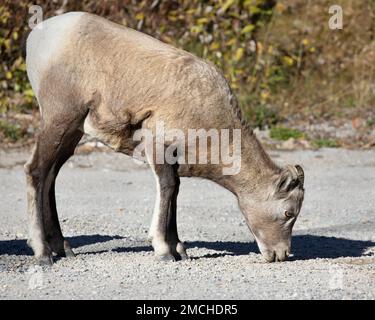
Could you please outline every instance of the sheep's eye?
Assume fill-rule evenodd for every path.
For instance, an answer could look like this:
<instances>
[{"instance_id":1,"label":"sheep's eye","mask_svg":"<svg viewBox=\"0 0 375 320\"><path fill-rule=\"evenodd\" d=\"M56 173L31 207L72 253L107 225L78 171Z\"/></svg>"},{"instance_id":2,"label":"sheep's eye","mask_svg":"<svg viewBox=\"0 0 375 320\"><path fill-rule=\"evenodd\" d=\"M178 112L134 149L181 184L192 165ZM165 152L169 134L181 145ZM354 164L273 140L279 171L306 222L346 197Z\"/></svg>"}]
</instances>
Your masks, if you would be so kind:
<instances>
[{"instance_id":1,"label":"sheep's eye","mask_svg":"<svg viewBox=\"0 0 375 320\"><path fill-rule=\"evenodd\" d=\"M294 216L293 213L287 210L286 211L285 209L284 214L286 217L287 218L289 219L293 217Z\"/></svg>"}]
</instances>

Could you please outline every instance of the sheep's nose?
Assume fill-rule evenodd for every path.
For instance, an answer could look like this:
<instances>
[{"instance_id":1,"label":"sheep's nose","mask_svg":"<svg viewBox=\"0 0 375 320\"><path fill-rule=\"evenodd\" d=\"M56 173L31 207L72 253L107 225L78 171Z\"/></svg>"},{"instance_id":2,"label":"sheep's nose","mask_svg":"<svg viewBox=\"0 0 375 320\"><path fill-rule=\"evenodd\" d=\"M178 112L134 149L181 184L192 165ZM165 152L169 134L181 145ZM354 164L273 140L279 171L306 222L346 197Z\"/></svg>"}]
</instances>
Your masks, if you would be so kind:
<instances>
[{"instance_id":1,"label":"sheep's nose","mask_svg":"<svg viewBox=\"0 0 375 320\"><path fill-rule=\"evenodd\" d=\"M288 250L280 250L275 253L275 261L278 262L278 261L280 262L284 261L288 258L289 254Z\"/></svg>"},{"instance_id":2,"label":"sheep's nose","mask_svg":"<svg viewBox=\"0 0 375 320\"><path fill-rule=\"evenodd\" d=\"M289 243L279 243L276 245L271 246L271 245L267 246L260 244L259 247L261 253L264 259L268 262L281 262L286 260L290 255L291 251L291 247Z\"/></svg>"},{"instance_id":3,"label":"sheep's nose","mask_svg":"<svg viewBox=\"0 0 375 320\"><path fill-rule=\"evenodd\" d=\"M271 263L272 262L281 262L286 260L290 254L290 251L288 250L269 250L265 252L263 252L263 256L266 261Z\"/></svg>"}]
</instances>

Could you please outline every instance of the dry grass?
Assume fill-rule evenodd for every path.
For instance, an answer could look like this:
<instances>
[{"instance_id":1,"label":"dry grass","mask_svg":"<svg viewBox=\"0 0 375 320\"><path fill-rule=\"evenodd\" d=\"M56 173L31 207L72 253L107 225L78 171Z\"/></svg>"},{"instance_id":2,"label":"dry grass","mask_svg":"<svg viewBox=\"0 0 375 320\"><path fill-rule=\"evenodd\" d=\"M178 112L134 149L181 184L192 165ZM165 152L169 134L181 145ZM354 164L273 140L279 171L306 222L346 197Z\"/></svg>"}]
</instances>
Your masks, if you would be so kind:
<instances>
[{"instance_id":1,"label":"dry grass","mask_svg":"<svg viewBox=\"0 0 375 320\"><path fill-rule=\"evenodd\" d=\"M287 0L279 3L276 7L272 21L258 38L263 45L262 56L257 58L266 61L265 75L268 68L282 68L277 59L279 56L288 58L289 67L284 77L277 85L269 96L266 102L272 106L281 117L317 119L330 119L340 117L352 117L366 114L374 109L375 97L375 1L365 1L343 0L334 2L342 6L344 14L344 30L330 30L328 26L330 1L322 0L311 1Z\"/></svg>"}]
</instances>

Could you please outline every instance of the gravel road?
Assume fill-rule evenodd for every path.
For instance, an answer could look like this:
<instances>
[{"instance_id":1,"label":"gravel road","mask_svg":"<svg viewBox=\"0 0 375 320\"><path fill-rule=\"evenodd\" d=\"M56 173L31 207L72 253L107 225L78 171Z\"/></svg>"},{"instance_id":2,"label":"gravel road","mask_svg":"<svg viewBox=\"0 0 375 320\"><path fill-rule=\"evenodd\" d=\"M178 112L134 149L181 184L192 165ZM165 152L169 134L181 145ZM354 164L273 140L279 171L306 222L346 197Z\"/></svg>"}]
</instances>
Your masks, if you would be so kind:
<instances>
[{"instance_id":1,"label":"gravel road","mask_svg":"<svg viewBox=\"0 0 375 320\"><path fill-rule=\"evenodd\" d=\"M293 255L289 262L268 264L263 261L233 197L229 192L208 181L183 178L179 200L178 224L181 238L187 243L191 260L178 262L156 262L147 239L155 193L153 175L147 167L138 165L122 155L100 152L75 156L63 169L57 182L57 200L63 231L78 255L74 258L57 260L53 267L44 269L33 265L33 258L25 240L27 230L25 184L22 166L28 153L17 151L0 151L0 299L182 299L375 299L375 152L323 149L318 151L272 152L273 159L281 163L301 163L305 169L306 181L306 197L300 217L295 225L292 247Z\"/></svg>"}]
</instances>

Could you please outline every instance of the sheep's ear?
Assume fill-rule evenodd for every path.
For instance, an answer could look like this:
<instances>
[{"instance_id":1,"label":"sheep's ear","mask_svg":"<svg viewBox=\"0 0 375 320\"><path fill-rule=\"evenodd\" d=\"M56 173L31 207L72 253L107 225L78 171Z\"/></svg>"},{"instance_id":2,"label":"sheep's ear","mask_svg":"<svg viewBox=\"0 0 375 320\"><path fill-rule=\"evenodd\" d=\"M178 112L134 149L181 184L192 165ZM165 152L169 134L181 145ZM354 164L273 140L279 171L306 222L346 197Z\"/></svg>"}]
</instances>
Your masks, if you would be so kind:
<instances>
[{"instance_id":1,"label":"sheep's ear","mask_svg":"<svg viewBox=\"0 0 375 320\"><path fill-rule=\"evenodd\" d=\"M275 182L275 186L276 192L280 193L283 192L287 192L290 188L290 186L293 180L293 177L290 171L286 168L287 169L283 169L278 176Z\"/></svg>"},{"instance_id":2,"label":"sheep's ear","mask_svg":"<svg viewBox=\"0 0 375 320\"><path fill-rule=\"evenodd\" d=\"M304 173L302 167L298 166L294 166L288 165L287 167L282 170L278 176L275 181L275 186L276 192L281 193L286 193L292 190L298 186L299 185L303 186L304 180Z\"/></svg>"},{"instance_id":3,"label":"sheep's ear","mask_svg":"<svg viewBox=\"0 0 375 320\"><path fill-rule=\"evenodd\" d=\"M303 168L299 165L296 165L295 167L297 171L297 175L298 179L300 181L302 188L304 185L304 172Z\"/></svg>"}]
</instances>

